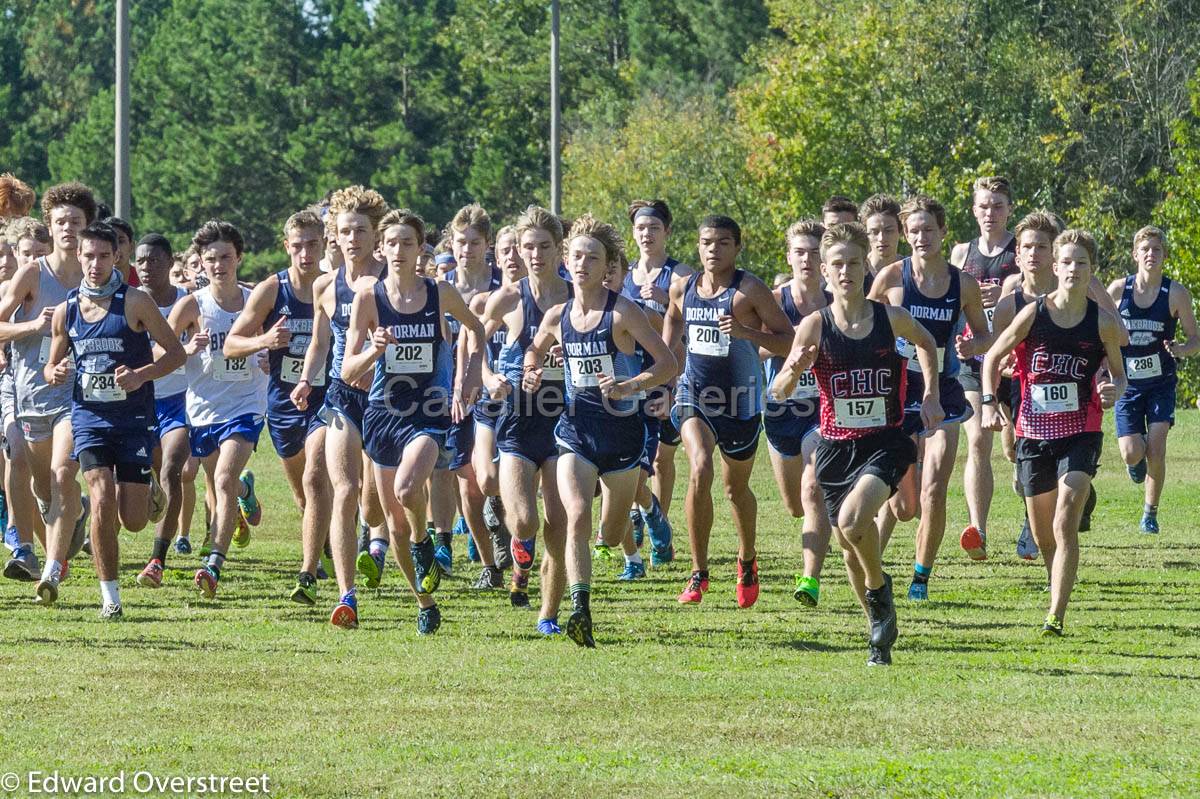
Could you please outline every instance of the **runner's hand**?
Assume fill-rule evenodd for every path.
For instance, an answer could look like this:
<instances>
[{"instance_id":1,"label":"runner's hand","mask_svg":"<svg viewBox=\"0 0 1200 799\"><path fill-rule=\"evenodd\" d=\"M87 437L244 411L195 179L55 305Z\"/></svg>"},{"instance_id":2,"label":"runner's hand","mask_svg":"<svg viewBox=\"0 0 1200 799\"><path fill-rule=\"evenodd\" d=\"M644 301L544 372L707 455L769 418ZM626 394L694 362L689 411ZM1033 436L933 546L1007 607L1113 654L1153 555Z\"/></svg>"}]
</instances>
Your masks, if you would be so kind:
<instances>
[{"instance_id":1,"label":"runner's hand","mask_svg":"<svg viewBox=\"0 0 1200 799\"><path fill-rule=\"evenodd\" d=\"M136 370L132 370L124 365L118 365L115 370L114 377L116 385L126 392L131 393L140 388L146 381Z\"/></svg>"},{"instance_id":2,"label":"runner's hand","mask_svg":"<svg viewBox=\"0 0 1200 799\"><path fill-rule=\"evenodd\" d=\"M923 425L926 431L931 431L942 423L945 418L945 414L940 402L928 394L923 399L920 412Z\"/></svg>"},{"instance_id":3,"label":"runner's hand","mask_svg":"<svg viewBox=\"0 0 1200 799\"><path fill-rule=\"evenodd\" d=\"M541 384L542 378L542 369L539 367L527 367L524 371L522 381L522 388L527 392L532 393L537 391Z\"/></svg>"},{"instance_id":4,"label":"runner's hand","mask_svg":"<svg viewBox=\"0 0 1200 799\"><path fill-rule=\"evenodd\" d=\"M492 375L484 380L489 395L492 400L499 401L505 399L511 392L512 386L509 382L503 375L496 373L492 373Z\"/></svg>"},{"instance_id":5,"label":"runner's hand","mask_svg":"<svg viewBox=\"0 0 1200 799\"><path fill-rule=\"evenodd\" d=\"M53 385L60 385L66 382L71 376L74 369L70 356L65 357L56 364L48 378L47 382Z\"/></svg>"},{"instance_id":6,"label":"runner's hand","mask_svg":"<svg viewBox=\"0 0 1200 799\"><path fill-rule=\"evenodd\" d=\"M185 353L190 357L197 354L208 347L211 337L209 329L204 329L195 334L184 346Z\"/></svg>"},{"instance_id":7,"label":"runner's hand","mask_svg":"<svg viewBox=\"0 0 1200 799\"><path fill-rule=\"evenodd\" d=\"M264 349L271 350L281 349L288 346L291 340L292 335L287 326L288 321L287 317L281 316L273 326L264 334L263 339Z\"/></svg>"},{"instance_id":8,"label":"runner's hand","mask_svg":"<svg viewBox=\"0 0 1200 799\"><path fill-rule=\"evenodd\" d=\"M290 398L295 407L302 412L306 411L308 407L308 398L311 393L312 388L307 380L303 380L296 385L290 395Z\"/></svg>"},{"instance_id":9,"label":"runner's hand","mask_svg":"<svg viewBox=\"0 0 1200 799\"><path fill-rule=\"evenodd\" d=\"M981 427L995 432L1000 432L1003 428L1005 424L1005 420L1004 416L994 404L983 405L981 412Z\"/></svg>"},{"instance_id":10,"label":"runner's hand","mask_svg":"<svg viewBox=\"0 0 1200 799\"><path fill-rule=\"evenodd\" d=\"M1104 409L1112 408L1117 399L1116 385L1106 379L1106 380L1097 383L1096 388L1101 400L1101 407Z\"/></svg>"}]
</instances>

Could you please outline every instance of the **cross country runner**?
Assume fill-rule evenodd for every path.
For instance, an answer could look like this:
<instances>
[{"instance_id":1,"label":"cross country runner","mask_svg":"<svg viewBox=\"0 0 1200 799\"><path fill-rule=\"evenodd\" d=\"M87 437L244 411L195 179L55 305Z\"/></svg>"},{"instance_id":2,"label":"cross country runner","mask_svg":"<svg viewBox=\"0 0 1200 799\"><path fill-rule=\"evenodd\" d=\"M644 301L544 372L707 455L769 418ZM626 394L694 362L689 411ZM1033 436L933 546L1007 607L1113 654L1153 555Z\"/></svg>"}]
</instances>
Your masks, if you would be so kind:
<instances>
[{"instance_id":1,"label":"cross country runner","mask_svg":"<svg viewBox=\"0 0 1200 799\"><path fill-rule=\"evenodd\" d=\"M262 509L255 494L253 473L244 470L261 434L267 394L267 376L248 358L226 358L221 349L234 322L244 309L250 291L237 283L237 272L244 254L244 240L238 229L226 221L213 220L201 226L192 239L210 282L207 287L178 301L168 317L176 336L186 336L188 391L186 401L191 454L199 459L214 497L209 533L210 553L193 577L196 587L205 598L214 599L230 543L247 546L250 530L237 524L239 515L253 527L261 523Z\"/></svg>"},{"instance_id":2,"label":"cross country runner","mask_svg":"<svg viewBox=\"0 0 1200 799\"><path fill-rule=\"evenodd\" d=\"M678 602L700 603L709 586L708 546L713 520L713 450L719 447L724 465L725 494L729 502L738 539L736 598L740 608L749 608L757 601L759 590L756 544L757 502L749 483L760 434L763 391L759 347L781 356L787 353L794 330L769 289L757 277L735 266L741 247L741 230L736 221L724 216L704 217L698 229L698 250L704 271L672 283L663 337L674 350L680 349L686 333L687 351L672 413L681 432L691 468L686 503L693 570Z\"/></svg>"},{"instance_id":3,"label":"cross country runner","mask_svg":"<svg viewBox=\"0 0 1200 799\"><path fill-rule=\"evenodd\" d=\"M417 275L417 264L424 240L424 221L405 208L389 212L377 226L388 271L383 279L359 291L354 298L346 353L342 365L342 379L350 384L373 372L368 405L363 418L364 449L372 462L381 500L398 550L408 543L412 562L400 561L420 607L416 624L419 634L433 634L441 624L441 613L431 595L439 585L443 569L434 556L434 542L425 529L429 478L445 452L451 424L468 416L471 401L478 388L484 341L484 329L452 284ZM456 373L453 356L442 332L442 314L449 314L469 331L463 367ZM340 621L335 610L334 625L357 627L356 607L342 600Z\"/></svg>"},{"instance_id":4,"label":"cross country runner","mask_svg":"<svg viewBox=\"0 0 1200 799\"><path fill-rule=\"evenodd\" d=\"M1002 360L1016 349L1015 375L1021 382L1021 396L1015 424L1018 469L1032 532L1050 576L1050 611L1043 626L1043 636L1062 636L1066 609L1075 582L1079 558L1079 522L1099 460L1102 442L1102 409L1112 407L1125 388L1126 379L1121 358L1122 326L1118 318L1087 297L1096 251L1095 239L1085 231L1069 228L1055 239L1053 249L1058 288L1023 308L999 336L985 358L983 390L984 425L996 431L1005 423L995 397ZM1094 381L1106 357L1111 379Z\"/></svg>"},{"instance_id":5,"label":"cross country runner","mask_svg":"<svg viewBox=\"0 0 1200 799\"><path fill-rule=\"evenodd\" d=\"M560 344L566 366L567 407L556 425L555 436L559 450L557 481L568 519L566 562L573 609L565 633L579 646L594 647L590 604L592 561L591 551L592 507L598 479L610 493L600 531L607 546L620 545L628 525L628 510L635 499L646 433L636 393L663 384L678 372L675 358L643 313L632 301L603 286L607 271L621 260L622 242L615 228L586 214L575 221L567 242L567 265L573 279L574 296L547 312L530 348L525 351L523 389L535 393L541 382L544 359L554 341ZM645 349L654 361L647 371L642 371L636 345Z\"/></svg>"},{"instance_id":6,"label":"cross country runner","mask_svg":"<svg viewBox=\"0 0 1200 799\"><path fill-rule=\"evenodd\" d=\"M227 336L223 350L227 358L249 357L265 349L269 365L267 427L297 505L302 509L302 564L290 597L295 602L310 606L316 603L316 575L330 526L332 490L325 464L326 425L319 413L326 389L326 373L319 371L313 376L307 409L300 411L290 398L302 375L306 351L312 336L314 315L313 284L320 275L319 266L324 244L325 226L313 211L301 211L290 216L283 227L285 249L290 257L290 267L266 278L251 291L245 307Z\"/></svg>"},{"instance_id":7,"label":"cross country runner","mask_svg":"<svg viewBox=\"0 0 1200 799\"><path fill-rule=\"evenodd\" d=\"M833 529L843 550L849 581L865 611L869 626L869 665L888 665L898 632L891 577L883 571L881 542L874 518L916 458L916 444L903 432L905 387L908 374L904 357L896 351L897 336L912 342L924 376L921 415L923 427L934 430L944 416L939 401L937 352L933 336L903 308L866 299L862 292L869 242L864 228L856 223L836 224L825 231L821 241L822 272L833 300L827 307L805 317L797 328L791 351L770 390L777 399L790 396L801 375L811 368L816 376L820 394L820 442L815 453L816 473Z\"/></svg>"},{"instance_id":8,"label":"cross country runner","mask_svg":"<svg viewBox=\"0 0 1200 799\"><path fill-rule=\"evenodd\" d=\"M150 296L130 288L115 267L118 245L117 234L105 224L91 224L79 233L79 253L83 274L79 288L68 293L67 301L56 309L52 324L53 340L44 373L50 384L73 383L73 398L71 414L74 449L72 455L80 464L90 495L92 556L101 587L101 619L116 620L123 616L118 587L119 558L117 533L120 525L134 533L163 515L167 504L151 473L157 420L152 381L165 376L185 362L184 349ZM154 360L150 340L161 348L164 354Z\"/></svg>"},{"instance_id":9,"label":"cross country runner","mask_svg":"<svg viewBox=\"0 0 1200 799\"><path fill-rule=\"evenodd\" d=\"M1137 232L1133 240L1133 256L1137 269L1135 274L1113 281L1108 290L1129 333L1130 341L1122 349L1128 385L1114 409L1119 448L1134 483L1145 483L1144 506L1139 528L1142 533L1159 533L1158 506L1165 480L1167 435L1174 422L1176 383L1176 360L1196 353L1200 348L1200 341L1190 292L1183 284L1164 275L1163 265L1168 253L1166 237L1161 229L1148 225ZM1182 327L1185 342L1175 340L1177 327Z\"/></svg>"}]
</instances>

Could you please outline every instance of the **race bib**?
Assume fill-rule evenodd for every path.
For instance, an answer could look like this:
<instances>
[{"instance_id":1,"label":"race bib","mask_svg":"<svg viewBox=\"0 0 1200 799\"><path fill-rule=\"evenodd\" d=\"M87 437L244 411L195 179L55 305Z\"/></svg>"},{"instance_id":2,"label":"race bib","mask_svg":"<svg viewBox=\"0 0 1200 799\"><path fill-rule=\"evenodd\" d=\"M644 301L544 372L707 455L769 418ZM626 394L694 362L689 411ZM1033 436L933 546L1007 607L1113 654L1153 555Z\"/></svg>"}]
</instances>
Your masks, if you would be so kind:
<instances>
[{"instance_id":1,"label":"race bib","mask_svg":"<svg viewBox=\"0 0 1200 799\"><path fill-rule=\"evenodd\" d=\"M295 385L299 382L303 372L304 358L284 355L281 361L280 372L280 380L291 385ZM326 379L324 372L320 372L309 382L312 387L324 386Z\"/></svg>"},{"instance_id":2,"label":"race bib","mask_svg":"<svg viewBox=\"0 0 1200 799\"><path fill-rule=\"evenodd\" d=\"M614 376L614 372L612 356L607 354L567 359L571 372L571 382L573 386L582 388L599 386L599 376L604 375Z\"/></svg>"},{"instance_id":3,"label":"race bib","mask_svg":"<svg viewBox=\"0 0 1200 799\"><path fill-rule=\"evenodd\" d=\"M561 382L565 379L563 362L561 357L556 356L548 351L543 358L542 367L542 380L557 381Z\"/></svg>"},{"instance_id":4,"label":"race bib","mask_svg":"<svg viewBox=\"0 0 1200 799\"><path fill-rule=\"evenodd\" d=\"M38 357L38 363L43 365L48 362L51 349L52 338L48 337L42 337Z\"/></svg>"},{"instance_id":5,"label":"race bib","mask_svg":"<svg viewBox=\"0 0 1200 799\"><path fill-rule=\"evenodd\" d=\"M984 314L986 319L989 332L993 331L993 322L995 309L994 307L984 308Z\"/></svg>"},{"instance_id":6,"label":"race bib","mask_svg":"<svg viewBox=\"0 0 1200 799\"><path fill-rule=\"evenodd\" d=\"M815 375L810 368L801 374L793 391L789 398L791 400L797 400L814 399L819 396L819 389Z\"/></svg>"},{"instance_id":7,"label":"race bib","mask_svg":"<svg viewBox=\"0 0 1200 799\"><path fill-rule=\"evenodd\" d=\"M915 344L904 339L898 339L897 351L904 357L908 359L907 368L910 372L921 372L920 362L917 358L917 349ZM939 347L936 351L936 364L939 374L944 370L945 354L945 347Z\"/></svg>"},{"instance_id":8,"label":"race bib","mask_svg":"<svg viewBox=\"0 0 1200 799\"><path fill-rule=\"evenodd\" d=\"M113 402L125 400L127 396L125 390L116 384L115 373L80 373L82 384L82 393L85 401L94 402Z\"/></svg>"},{"instance_id":9,"label":"race bib","mask_svg":"<svg viewBox=\"0 0 1200 799\"><path fill-rule=\"evenodd\" d=\"M840 427L848 429L859 429L885 426L887 424L885 398L881 397L847 399L841 398L834 398L834 410L836 423Z\"/></svg>"},{"instance_id":10,"label":"race bib","mask_svg":"<svg viewBox=\"0 0 1200 799\"><path fill-rule=\"evenodd\" d=\"M249 360L245 358L236 358L214 357L213 362L213 378L219 382L243 382L251 379Z\"/></svg>"},{"instance_id":11,"label":"race bib","mask_svg":"<svg viewBox=\"0 0 1200 799\"><path fill-rule=\"evenodd\" d=\"M688 332L688 352L693 354L718 357L729 356L730 340L728 335L721 332L718 327L706 325L692 325Z\"/></svg>"},{"instance_id":12,"label":"race bib","mask_svg":"<svg viewBox=\"0 0 1200 799\"><path fill-rule=\"evenodd\" d=\"M1153 353L1146 356L1126 358L1126 370L1128 379L1139 380L1162 376L1162 365L1159 353Z\"/></svg>"},{"instance_id":13,"label":"race bib","mask_svg":"<svg viewBox=\"0 0 1200 799\"><path fill-rule=\"evenodd\" d=\"M385 352L385 371L389 374L430 374L433 370L433 344L430 342L418 343L389 344Z\"/></svg>"},{"instance_id":14,"label":"race bib","mask_svg":"<svg viewBox=\"0 0 1200 799\"><path fill-rule=\"evenodd\" d=\"M1076 383L1043 384L1031 384L1031 398L1034 409L1038 412L1045 413L1051 413L1077 411L1079 407L1078 396L1078 388Z\"/></svg>"}]
</instances>

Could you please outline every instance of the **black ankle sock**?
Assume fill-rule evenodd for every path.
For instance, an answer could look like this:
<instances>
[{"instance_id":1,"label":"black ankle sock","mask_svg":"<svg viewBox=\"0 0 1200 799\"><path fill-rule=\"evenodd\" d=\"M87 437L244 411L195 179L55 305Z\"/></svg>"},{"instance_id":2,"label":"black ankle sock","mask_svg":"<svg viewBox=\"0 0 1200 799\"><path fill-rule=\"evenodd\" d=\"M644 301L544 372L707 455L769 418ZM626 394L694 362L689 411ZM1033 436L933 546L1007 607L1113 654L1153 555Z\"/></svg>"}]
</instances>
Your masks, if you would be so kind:
<instances>
[{"instance_id":1,"label":"black ankle sock","mask_svg":"<svg viewBox=\"0 0 1200 799\"><path fill-rule=\"evenodd\" d=\"M452 547L453 539L453 534L449 532L438 532L436 535L438 545L447 547L448 548Z\"/></svg>"},{"instance_id":2,"label":"black ankle sock","mask_svg":"<svg viewBox=\"0 0 1200 799\"><path fill-rule=\"evenodd\" d=\"M709 570L697 570L696 573L702 580L709 580Z\"/></svg>"},{"instance_id":3,"label":"black ankle sock","mask_svg":"<svg viewBox=\"0 0 1200 799\"><path fill-rule=\"evenodd\" d=\"M574 610L590 615L590 588L578 587L574 587L571 593Z\"/></svg>"},{"instance_id":4,"label":"black ankle sock","mask_svg":"<svg viewBox=\"0 0 1200 799\"><path fill-rule=\"evenodd\" d=\"M156 538L153 543L152 559L157 559L161 564L165 565L166 558L171 542L168 540Z\"/></svg>"}]
</instances>

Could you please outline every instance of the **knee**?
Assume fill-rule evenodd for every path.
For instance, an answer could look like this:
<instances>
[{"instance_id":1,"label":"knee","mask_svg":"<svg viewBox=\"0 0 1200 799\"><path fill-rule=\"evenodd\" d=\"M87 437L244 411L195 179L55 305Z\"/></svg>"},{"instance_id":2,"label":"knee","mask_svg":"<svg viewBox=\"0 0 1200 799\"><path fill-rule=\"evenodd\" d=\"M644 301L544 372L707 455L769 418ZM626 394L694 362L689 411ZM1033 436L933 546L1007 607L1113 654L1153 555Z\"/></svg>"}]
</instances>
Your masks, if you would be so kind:
<instances>
[{"instance_id":1,"label":"knee","mask_svg":"<svg viewBox=\"0 0 1200 799\"><path fill-rule=\"evenodd\" d=\"M329 489L329 481L323 471L319 468L310 467L305 470L302 481L303 492L306 497L321 496L325 495Z\"/></svg>"},{"instance_id":2,"label":"knee","mask_svg":"<svg viewBox=\"0 0 1200 799\"><path fill-rule=\"evenodd\" d=\"M1156 436L1151 436L1147 442L1145 452L1145 457L1150 460L1161 461L1165 460L1166 450L1166 440L1165 436L1160 437Z\"/></svg>"},{"instance_id":3,"label":"knee","mask_svg":"<svg viewBox=\"0 0 1200 799\"><path fill-rule=\"evenodd\" d=\"M223 473L216 476L214 481L215 485L215 491L217 495L230 498L235 498L240 495L241 489L241 484L237 476L231 473Z\"/></svg>"},{"instance_id":4,"label":"knee","mask_svg":"<svg viewBox=\"0 0 1200 799\"><path fill-rule=\"evenodd\" d=\"M906 522L910 521L916 517L919 504L918 502L902 494L897 494L895 502L891 506L891 510L893 514L898 522Z\"/></svg>"},{"instance_id":5,"label":"knee","mask_svg":"<svg viewBox=\"0 0 1200 799\"><path fill-rule=\"evenodd\" d=\"M689 479L692 484L699 487L707 488L713 482L714 469L713 458L709 455L705 455L691 460L690 465L690 475Z\"/></svg>"},{"instance_id":6,"label":"knee","mask_svg":"<svg viewBox=\"0 0 1200 799\"><path fill-rule=\"evenodd\" d=\"M920 493L920 506L928 508L944 508L948 492L948 487L942 483L937 482L922 486Z\"/></svg>"},{"instance_id":7,"label":"knee","mask_svg":"<svg viewBox=\"0 0 1200 799\"><path fill-rule=\"evenodd\" d=\"M726 500L735 505L741 505L747 503L751 503L755 501L755 497L748 483L739 483L733 484L726 482L724 487ZM793 498L787 498L789 503L794 502Z\"/></svg>"},{"instance_id":8,"label":"knee","mask_svg":"<svg viewBox=\"0 0 1200 799\"><path fill-rule=\"evenodd\" d=\"M408 509L424 511L426 501L424 484L411 479L405 479L397 482L395 493L397 499L401 505Z\"/></svg>"},{"instance_id":9,"label":"knee","mask_svg":"<svg viewBox=\"0 0 1200 799\"><path fill-rule=\"evenodd\" d=\"M76 468L72 465L58 465L51 468L51 477L52 485L54 490L61 493L64 498L70 494L78 493L68 490L75 486L76 482ZM98 474L94 479L98 481L103 481L104 477ZM89 487L93 484L90 478L88 482Z\"/></svg>"},{"instance_id":10,"label":"knee","mask_svg":"<svg viewBox=\"0 0 1200 799\"><path fill-rule=\"evenodd\" d=\"M785 494L783 498L786 509L793 518L802 518L804 515L804 499L801 495L793 496Z\"/></svg>"}]
</instances>

